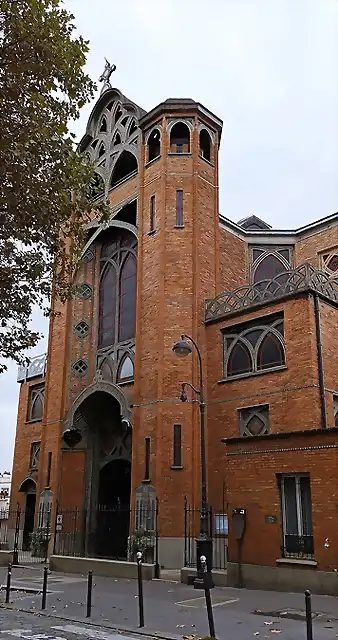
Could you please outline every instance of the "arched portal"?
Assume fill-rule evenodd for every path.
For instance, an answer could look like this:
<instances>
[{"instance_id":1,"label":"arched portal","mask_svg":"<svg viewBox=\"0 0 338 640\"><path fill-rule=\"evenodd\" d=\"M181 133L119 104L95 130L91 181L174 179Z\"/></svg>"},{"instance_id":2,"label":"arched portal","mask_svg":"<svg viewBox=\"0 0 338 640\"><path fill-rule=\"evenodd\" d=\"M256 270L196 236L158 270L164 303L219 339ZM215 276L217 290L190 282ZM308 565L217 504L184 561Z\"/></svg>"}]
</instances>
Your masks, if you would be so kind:
<instances>
[{"instance_id":1,"label":"arched portal","mask_svg":"<svg viewBox=\"0 0 338 640\"><path fill-rule=\"evenodd\" d=\"M123 415L123 410L117 398L103 390L98 389L83 399L74 416L74 421L86 431L87 448L86 455L86 496L85 500L86 520L86 530L85 541L88 553L97 557L116 558L126 557L129 531L130 513L132 438L131 426L129 422ZM104 382L101 389L105 388Z\"/></svg>"},{"instance_id":2,"label":"arched portal","mask_svg":"<svg viewBox=\"0 0 338 640\"><path fill-rule=\"evenodd\" d=\"M25 502L24 511L22 547L22 551L28 551L30 548L30 543L31 535L34 529L34 523L36 504L36 483L34 479L28 476L21 484L19 488L19 492L25 493Z\"/></svg>"}]
</instances>

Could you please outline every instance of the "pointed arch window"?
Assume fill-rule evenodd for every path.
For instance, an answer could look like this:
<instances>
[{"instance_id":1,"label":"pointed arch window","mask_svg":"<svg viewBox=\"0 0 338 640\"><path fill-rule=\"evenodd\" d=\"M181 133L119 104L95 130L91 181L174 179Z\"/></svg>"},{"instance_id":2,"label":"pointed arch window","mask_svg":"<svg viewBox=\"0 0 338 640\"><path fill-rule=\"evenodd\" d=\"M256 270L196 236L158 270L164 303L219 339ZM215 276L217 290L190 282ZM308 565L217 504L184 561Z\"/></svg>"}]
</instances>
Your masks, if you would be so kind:
<instances>
[{"instance_id":1,"label":"pointed arch window","mask_svg":"<svg viewBox=\"0 0 338 640\"><path fill-rule=\"evenodd\" d=\"M119 156L117 160L112 173L111 182L111 186L112 188L116 186L123 180L131 177L136 173L138 169L138 165L136 157L128 151L123 151Z\"/></svg>"},{"instance_id":2,"label":"pointed arch window","mask_svg":"<svg viewBox=\"0 0 338 640\"><path fill-rule=\"evenodd\" d=\"M116 146L121 144L121 137L118 131L115 135L113 142L113 146Z\"/></svg>"},{"instance_id":3,"label":"pointed arch window","mask_svg":"<svg viewBox=\"0 0 338 640\"><path fill-rule=\"evenodd\" d=\"M326 253L321 256L321 266L322 270L326 272L329 276L337 278L338 276L338 249L337 249L330 252L331 253Z\"/></svg>"},{"instance_id":4,"label":"pointed arch window","mask_svg":"<svg viewBox=\"0 0 338 640\"><path fill-rule=\"evenodd\" d=\"M103 116L100 125L100 130L99 128L100 133L104 132L105 134L107 131L107 121L105 116Z\"/></svg>"},{"instance_id":5,"label":"pointed arch window","mask_svg":"<svg viewBox=\"0 0 338 640\"><path fill-rule=\"evenodd\" d=\"M29 421L41 421L43 417L44 405L44 397L45 389L44 385L39 385L30 387L29 392L28 412L27 419Z\"/></svg>"},{"instance_id":6,"label":"pointed arch window","mask_svg":"<svg viewBox=\"0 0 338 640\"><path fill-rule=\"evenodd\" d=\"M224 331L223 333L224 347L224 379L230 379L237 378L248 375L277 369L285 366L285 352L283 322L282 316L271 316L273 317L263 318L257 322L246 325L240 325Z\"/></svg>"},{"instance_id":7,"label":"pointed arch window","mask_svg":"<svg viewBox=\"0 0 338 640\"><path fill-rule=\"evenodd\" d=\"M251 251L252 265L252 283L258 283L265 280L271 280L277 276L288 271L292 268L292 247L287 247L262 246L260 247L252 247Z\"/></svg>"},{"instance_id":8,"label":"pointed arch window","mask_svg":"<svg viewBox=\"0 0 338 640\"><path fill-rule=\"evenodd\" d=\"M99 328L98 345L100 349L129 340L135 336L136 303L137 268L137 240L129 231L121 230L115 230L107 233L101 248L101 271L99 297Z\"/></svg>"}]
</instances>

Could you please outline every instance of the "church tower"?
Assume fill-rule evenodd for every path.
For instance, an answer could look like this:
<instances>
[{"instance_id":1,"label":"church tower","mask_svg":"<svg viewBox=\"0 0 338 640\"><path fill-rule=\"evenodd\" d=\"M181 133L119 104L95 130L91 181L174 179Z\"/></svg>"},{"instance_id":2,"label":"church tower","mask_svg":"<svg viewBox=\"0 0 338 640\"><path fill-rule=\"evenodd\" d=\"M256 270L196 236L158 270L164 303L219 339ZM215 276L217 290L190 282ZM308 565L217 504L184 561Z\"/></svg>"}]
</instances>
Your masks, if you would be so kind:
<instances>
[{"instance_id":1,"label":"church tower","mask_svg":"<svg viewBox=\"0 0 338 640\"><path fill-rule=\"evenodd\" d=\"M196 339L203 355L205 346L204 311L205 299L216 295L219 285L218 151L222 122L200 104L188 99L168 99L141 118L142 140L138 229L138 279L134 402L133 415L133 450L132 485L134 491L148 482L155 488L159 506L160 554L167 566L178 566L183 552L184 496L196 508L200 502L200 421L196 395L191 391L188 402L184 404L179 399L181 384L187 382L198 388L198 365L196 354L187 359L179 359L172 351L173 345L184 333Z\"/></svg>"}]
</instances>

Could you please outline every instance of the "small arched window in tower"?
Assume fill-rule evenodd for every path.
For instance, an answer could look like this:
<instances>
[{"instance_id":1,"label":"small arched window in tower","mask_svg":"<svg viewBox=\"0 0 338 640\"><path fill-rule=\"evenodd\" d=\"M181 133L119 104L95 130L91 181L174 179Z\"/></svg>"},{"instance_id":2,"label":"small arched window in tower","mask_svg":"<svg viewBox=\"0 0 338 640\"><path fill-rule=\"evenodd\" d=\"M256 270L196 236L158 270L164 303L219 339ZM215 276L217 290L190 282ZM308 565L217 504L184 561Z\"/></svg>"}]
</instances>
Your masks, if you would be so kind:
<instances>
[{"instance_id":1,"label":"small arched window in tower","mask_svg":"<svg viewBox=\"0 0 338 640\"><path fill-rule=\"evenodd\" d=\"M149 162L156 158L160 156L161 145L160 134L159 130L158 129L154 129L151 133L148 139L147 147L148 149L147 157L147 161Z\"/></svg>"},{"instance_id":2,"label":"small arched window in tower","mask_svg":"<svg viewBox=\"0 0 338 640\"><path fill-rule=\"evenodd\" d=\"M102 132L107 132L107 121L105 116L103 116L101 122L99 131Z\"/></svg>"},{"instance_id":3,"label":"small arched window in tower","mask_svg":"<svg viewBox=\"0 0 338 640\"><path fill-rule=\"evenodd\" d=\"M170 134L170 153L190 153L190 130L186 124L182 122L177 122L172 128Z\"/></svg>"},{"instance_id":4,"label":"small arched window in tower","mask_svg":"<svg viewBox=\"0 0 338 640\"><path fill-rule=\"evenodd\" d=\"M200 132L199 140L200 150L200 156L206 160L210 162L211 160L211 138L207 130L203 128Z\"/></svg>"},{"instance_id":5,"label":"small arched window in tower","mask_svg":"<svg viewBox=\"0 0 338 640\"><path fill-rule=\"evenodd\" d=\"M101 143L99 150L98 156L101 157L105 154L105 147L103 143Z\"/></svg>"},{"instance_id":6,"label":"small arched window in tower","mask_svg":"<svg viewBox=\"0 0 338 640\"><path fill-rule=\"evenodd\" d=\"M137 126L135 120L133 119L130 126L129 130L129 134L130 136L135 132L137 131Z\"/></svg>"},{"instance_id":7,"label":"small arched window in tower","mask_svg":"<svg viewBox=\"0 0 338 640\"><path fill-rule=\"evenodd\" d=\"M118 183L127 178L132 176L138 169L137 161L135 156L131 153L127 151L123 151L117 160L117 161L113 170L111 181L111 188L115 187Z\"/></svg>"},{"instance_id":8,"label":"small arched window in tower","mask_svg":"<svg viewBox=\"0 0 338 640\"><path fill-rule=\"evenodd\" d=\"M113 142L113 146L116 146L121 144L121 137L118 131L115 135Z\"/></svg>"}]
</instances>

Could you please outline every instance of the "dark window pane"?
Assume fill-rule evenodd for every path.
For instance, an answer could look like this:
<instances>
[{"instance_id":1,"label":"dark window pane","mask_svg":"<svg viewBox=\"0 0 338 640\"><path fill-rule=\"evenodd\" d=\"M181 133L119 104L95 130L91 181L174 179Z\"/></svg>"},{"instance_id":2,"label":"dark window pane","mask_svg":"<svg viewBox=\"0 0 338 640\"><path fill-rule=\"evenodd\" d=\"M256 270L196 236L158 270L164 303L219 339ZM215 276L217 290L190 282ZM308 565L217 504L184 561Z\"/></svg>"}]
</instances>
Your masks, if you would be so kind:
<instances>
[{"instance_id":1,"label":"dark window pane","mask_svg":"<svg viewBox=\"0 0 338 640\"><path fill-rule=\"evenodd\" d=\"M183 190L177 190L176 193L176 226L183 226Z\"/></svg>"},{"instance_id":2,"label":"dark window pane","mask_svg":"<svg viewBox=\"0 0 338 640\"><path fill-rule=\"evenodd\" d=\"M262 333L262 329L256 329L258 330L253 330L246 334L245 333L245 338L250 342L253 347L255 346Z\"/></svg>"},{"instance_id":3,"label":"dark window pane","mask_svg":"<svg viewBox=\"0 0 338 640\"><path fill-rule=\"evenodd\" d=\"M150 478L150 437L146 437L145 440L145 480L149 480Z\"/></svg>"},{"instance_id":4,"label":"dark window pane","mask_svg":"<svg viewBox=\"0 0 338 640\"><path fill-rule=\"evenodd\" d=\"M272 367L284 364L284 354L282 346L280 342L277 337L273 334L269 333L264 339L262 343L259 348L258 355L258 359L257 366L258 370Z\"/></svg>"},{"instance_id":5,"label":"dark window pane","mask_svg":"<svg viewBox=\"0 0 338 640\"><path fill-rule=\"evenodd\" d=\"M153 231L155 227L155 196L152 196L150 200L150 231Z\"/></svg>"},{"instance_id":6,"label":"dark window pane","mask_svg":"<svg viewBox=\"0 0 338 640\"><path fill-rule=\"evenodd\" d=\"M173 465L176 466L181 466L182 462L181 457L181 425L179 424L175 424L174 427L174 432L173 453Z\"/></svg>"},{"instance_id":7,"label":"dark window pane","mask_svg":"<svg viewBox=\"0 0 338 640\"><path fill-rule=\"evenodd\" d=\"M285 534L290 535L299 535L298 527L297 510L296 487L296 481L294 477L283 477L284 489L284 498L285 520Z\"/></svg>"},{"instance_id":8,"label":"dark window pane","mask_svg":"<svg viewBox=\"0 0 338 640\"><path fill-rule=\"evenodd\" d=\"M282 257L290 263L290 250L288 249L280 249L278 252Z\"/></svg>"},{"instance_id":9,"label":"dark window pane","mask_svg":"<svg viewBox=\"0 0 338 640\"><path fill-rule=\"evenodd\" d=\"M246 346L242 343L238 342L233 349L230 355L228 363L228 375L230 376L248 372L252 371L252 363L251 356Z\"/></svg>"},{"instance_id":10,"label":"dark window pane","mask_svg":"<svg viewBox=\"0 0 338 640\"><path fill-rule=\"evenodd\" d=\"M301 503L303 535L312 535L312 513L311 500L310 481L310 477L300 477L299 481L300 483L300 491Z\"/></svg>"},{"instance_id":11,"label":"dark window pane","mask_svg":"<svg viewBox=\"0 0 338 640\"><path fill-rule=\"evenodd\" d=\"M260 255L264 252L263 249L253 249L252 255L253 261L254 263Z\"/></svg>"},{"instance_id":12,"label":"dark window pane","mask_svg":"<svg viewBox=\"0 0 338 640\"><path fill-rule=\"evenodd\" d=\"M31 388L30 401L29 420L42 420L43 415L44 403L44 389L42 388L37 389Z\"/></svg>"},{"instance_id":13,"label":"dark window pane","mask_svg":"<svg viewBox=\"0 0 338 640\"><path fill-rule=\"evenodd\" d=\"M108 346L109 342L107 342L109 335L112 339L112 343L114 343L116 304L116 269L112 264L108 264L104 270L101 278L100 289L100 302L99 325L99 346ZM109 334L107 331L109 328Z\"/></svg>"},{"instance_id":14,"label":"dark window pane","mask_svg":"<svg viewBox=\"0 0 338 640\"><path fill-rule=\"evenodd\" d=\"M335 272L338 271L338 255L335 255L331 257L327 265L327 267L331 272Z\"/></svg>"},{"instance_id":15,"label":"dark window pane","mask_svg":"<svg viewBox=\"0 0 338 640\"><path fill-rule=\"evenodd\" d=\"M282 263L276 256L272 255L267 255L260 263L255 271L254 276L254 283L259 282L266 279L271 279L281 273L287 271Z\"/></svg>"},{"instance_id":16,"label":"dark window pane","mask_svg":"<svg viewBox=\"0 0 338 640\"><path fill-rule=\"evenodd\" d=\"M126 261L124 263L120 277L120 308L119 331L119 340L123 341L134 337L135 333L136 305L136 287L137 283L136 272L136 261L133 255L130 254Z\"/></svg>"}]
</instances>

